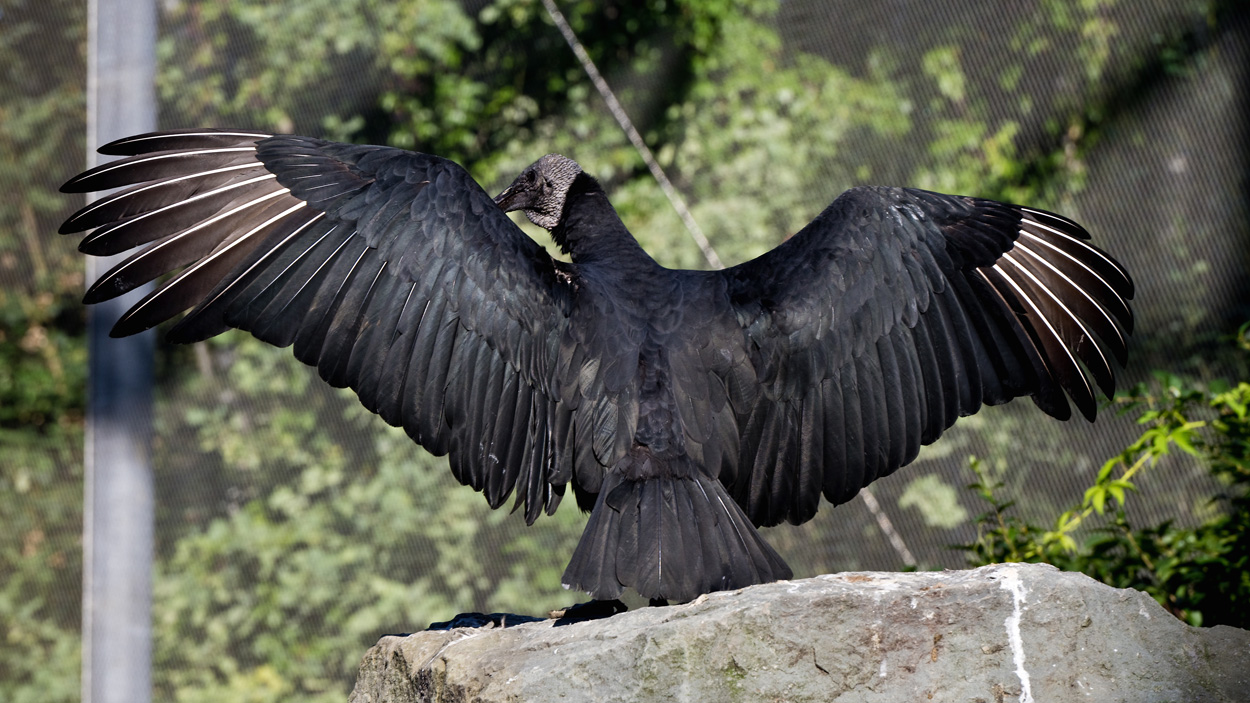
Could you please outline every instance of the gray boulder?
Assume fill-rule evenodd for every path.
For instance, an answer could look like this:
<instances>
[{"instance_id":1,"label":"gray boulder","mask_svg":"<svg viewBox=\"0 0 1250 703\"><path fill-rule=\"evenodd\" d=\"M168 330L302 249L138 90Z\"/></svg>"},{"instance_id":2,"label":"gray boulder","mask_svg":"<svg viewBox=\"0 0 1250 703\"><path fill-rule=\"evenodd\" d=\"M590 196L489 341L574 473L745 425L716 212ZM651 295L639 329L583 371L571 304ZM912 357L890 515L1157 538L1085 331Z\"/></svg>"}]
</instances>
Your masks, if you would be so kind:
<instances>
[{"instance_id":1,"label":"gray boulder","mask_svg":"<svg viewBox=\"0 0 1250 703\"><path fill-rule=\"evenodd\" d=\"M460 629L384 638L365 655L351 703L483 701L917 701L1049 703L1055 701L1133 702L1250 701L1250 632L1230 627L1193 628L1177 620L1145 593L1110 588L1081 574L1062 572L1048 565L1012 564L961 571L913 573L845 573L708 595L686 605L636 610L608 619L555 627L548 621L501 628Z\"/></svg>"}]
</instances>

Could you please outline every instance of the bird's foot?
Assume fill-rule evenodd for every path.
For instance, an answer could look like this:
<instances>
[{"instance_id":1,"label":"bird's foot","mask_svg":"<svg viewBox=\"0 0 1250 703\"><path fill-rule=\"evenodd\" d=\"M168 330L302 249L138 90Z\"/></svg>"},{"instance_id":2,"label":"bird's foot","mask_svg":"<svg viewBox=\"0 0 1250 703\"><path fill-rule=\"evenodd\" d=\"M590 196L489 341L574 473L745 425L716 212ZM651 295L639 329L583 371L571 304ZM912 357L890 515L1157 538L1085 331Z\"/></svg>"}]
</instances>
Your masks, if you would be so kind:
<instances>
[{"instance_id":1,"label":"bird's foot","mask_svg":"<svg viewBox=\"0 0 1250 703\"><path fill-rule=\"evenodd\" d=\"M493 613L469 612L459 614L447 621L431 623L426 629L430 631L463 628L502 628L530 622L538 622L548 619L538 617L508 613ZM550 618L556 619L555 625L565 625L577 622L606 618L627 611L628 607L620 600L593 600L550 612ZM667 605L667 601L660 599L651 599L650 606Z\"/></svg>"},{"instance_id":2,"label":"bird's foot","mask_svg":"<svg viewBox=\"0 0 1250 703\"><path fill-rule=\"evenodd\" d=\"M551 612L551 617L556 618L555 626L561 626L583 621L607 618L629 610L621 600L613 599L611 600L593 600Z\"/></svg>"},{"instance_id":3,"label":"bird's foot","mask_svg":"<svg viewBox=\"0 0 1250 703\"><path fill-rule=\"evenodd\" d=\"M530 622L537 622L545 620L539 617L506 613L495 613L487 614L479 612L460 613L448 621L431 623L426 630L447 630L459 628L502 628Z\"/></svg>"}]
</instances>

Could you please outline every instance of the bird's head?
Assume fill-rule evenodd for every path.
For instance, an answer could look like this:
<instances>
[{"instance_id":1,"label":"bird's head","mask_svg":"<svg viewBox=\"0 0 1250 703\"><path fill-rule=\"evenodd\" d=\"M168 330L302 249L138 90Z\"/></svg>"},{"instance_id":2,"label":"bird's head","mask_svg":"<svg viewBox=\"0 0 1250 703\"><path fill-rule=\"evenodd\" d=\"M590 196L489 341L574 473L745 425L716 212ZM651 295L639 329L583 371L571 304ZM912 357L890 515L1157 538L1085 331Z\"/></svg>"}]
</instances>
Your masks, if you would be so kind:
<instances>
[{"instance_id":1,"label":"bird's head","mask_svg":"<svg viewBox=\"0 0 1250 703\"><path fill-rule=\"evenodd\" d=\"M567 193L574 180L583 171L576 162L559 154L548 154L528 167L502 192L493 200L505 213L521 209L531 222L549 231L553 230L559 222Z\"/></svg>"}]
</instances>

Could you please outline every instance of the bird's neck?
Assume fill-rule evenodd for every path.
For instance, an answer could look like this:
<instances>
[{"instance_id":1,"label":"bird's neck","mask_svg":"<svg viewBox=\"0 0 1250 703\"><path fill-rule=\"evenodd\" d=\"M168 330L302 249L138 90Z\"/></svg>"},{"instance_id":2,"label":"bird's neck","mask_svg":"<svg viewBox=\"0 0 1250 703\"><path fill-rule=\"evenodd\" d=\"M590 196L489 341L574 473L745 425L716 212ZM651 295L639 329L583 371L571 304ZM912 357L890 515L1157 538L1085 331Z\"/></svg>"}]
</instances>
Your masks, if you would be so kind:
<instances>
[{"instance_id":1,"label":"bird's neck","mask_svg":"<svg viewBox=\"0 0 1250 703\"><path fill-rule=\"evenodd\" d=\"M581 172L575 179L568 190L559 224L550 234L565 253L576 263L580 265L609 262L616 266L628 269L638 266L657 265L639 244L621 221L598 182L591 176Z\"/></svg>"}]
</instances>

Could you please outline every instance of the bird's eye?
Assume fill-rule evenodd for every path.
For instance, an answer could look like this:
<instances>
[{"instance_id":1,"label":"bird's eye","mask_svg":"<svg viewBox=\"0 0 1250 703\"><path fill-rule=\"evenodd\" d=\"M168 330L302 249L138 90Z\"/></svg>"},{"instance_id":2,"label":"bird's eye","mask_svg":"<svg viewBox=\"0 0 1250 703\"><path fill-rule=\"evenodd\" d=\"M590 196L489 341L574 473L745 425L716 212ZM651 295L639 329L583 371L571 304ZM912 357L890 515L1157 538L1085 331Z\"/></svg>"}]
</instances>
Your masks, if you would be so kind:
<instances>
[{"instance_id":1,"label":"bird's eye","mask_svg":"<svg viewBox=\"0 0 1250 703\"><path fill-rule=\"evenodd\" d=\"M532 185L536 182L537 176L534 171L528 171L526 174L526 180L527 184Z\"/></svg>"}]
</instances>

